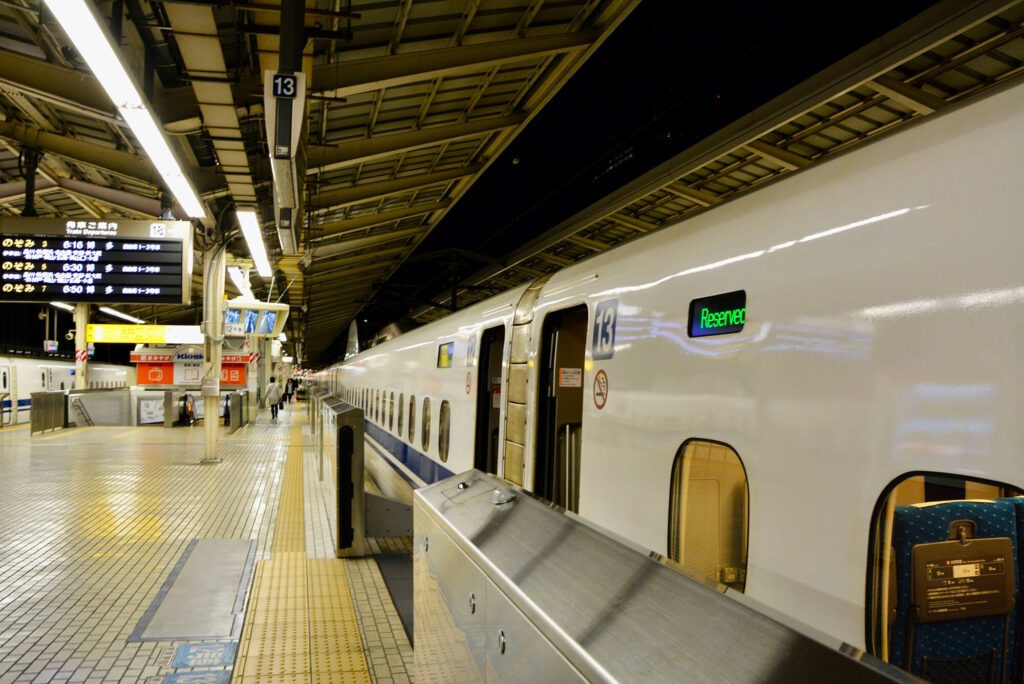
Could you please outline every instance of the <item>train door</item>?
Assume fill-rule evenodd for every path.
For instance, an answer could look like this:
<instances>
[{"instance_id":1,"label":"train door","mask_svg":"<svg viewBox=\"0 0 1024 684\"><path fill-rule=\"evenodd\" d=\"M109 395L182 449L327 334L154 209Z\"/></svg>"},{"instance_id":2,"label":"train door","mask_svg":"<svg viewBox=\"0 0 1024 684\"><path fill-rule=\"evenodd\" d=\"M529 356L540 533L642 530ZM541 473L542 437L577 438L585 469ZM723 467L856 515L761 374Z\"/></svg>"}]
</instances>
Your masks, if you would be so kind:
<instances>
[{"instance_id":1,"label":"train door","mask_svg":"<svg viewBox=\"0 0 1024 684\"><path fill-rule=\"evenodd\" d=\"M17 402L13 392L12 381L12 376L9 365L0 366L0 426L16 423L17 413Z\"/></svg>"},{"instance_id":2,"label":"train door","mask_svg":"<svg viewBox=\"0 0 1024 684\"><path fill-rule=\"evenodd\" d=\"M475 450L474 467L485 472L496 474L499 460L499 436L501 397L502 361L504 348L505 334L504 326L498 326L485 330L482 334L479 350L478 367Z\"/></svg>"},{"instance_id":3,"label":"train door","mask_svg":"<svg viewBox=\"0 0 1024 684\"><path fill-rule=\"evenodd\" d=\"M588 319L587 307L582 305L549 314L545 319L542 330L538 396L538 413L534 489L537 494L571 511L578 511L583 402L583 377Z\"/></svg>"}]
</instances>

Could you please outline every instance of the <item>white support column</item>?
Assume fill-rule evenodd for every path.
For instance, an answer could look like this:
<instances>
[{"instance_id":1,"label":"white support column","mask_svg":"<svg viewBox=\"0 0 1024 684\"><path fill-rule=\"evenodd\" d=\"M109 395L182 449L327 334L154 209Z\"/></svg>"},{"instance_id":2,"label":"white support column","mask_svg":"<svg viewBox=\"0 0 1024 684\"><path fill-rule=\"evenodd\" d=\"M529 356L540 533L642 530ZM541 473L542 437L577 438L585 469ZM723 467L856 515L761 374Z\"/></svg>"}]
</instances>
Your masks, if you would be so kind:
<instances>
[{"instance_id":1,"label":"white support column","mask_svg":"<svg viewBox=\"0 0 1024 684\"><path fill-rule=\"evenodd\" d=\"M86 333L89 320L90 307L89 303L77 303L74 314L76 359L75 366L75 389L88 389L88 347Z\"/></svg>"},{"instance_id":2,"label":"white support column","mask_svg":"<svg viewBox=\"0 0 1024 684\"><path fill-rule=\"evenodd\" d=\"M260 387L259 366L259 361L247 364L246 383L248 394L247 398L252 416L256 415L255 411L259 408L257 393ZM257 337L253 334L246 335L247 345L247 351L252 354L258 354L259 348Z\"/></svg>"},{"instance_id":3,"label":"white support column","mask_svg":"<svg viewBox=\"0 0 1024 684\"><path fill-rule=\"evenodd\" d=\"M226 249L221 246L215 246L206 251L204 257L204 357L202 387L202 395L204 403L204 456L200 463L213 464L222 462L218 453L220 384L223 333L222 308L220 304L224 291Z\"/></svg>"},{"instance_id":4,"label":"white support column","mask_svg":"<svg viewBox=\"0 0 1024 684\"><path fill-rule=\"evenodd\" d=\"M260 338L260 347L262 375L262 386L264 390L264 397L263 399L264 407L269 409L270 405L267 403L265 390L269 381L270 377L275 376L273 371L272 346L269 339L265 338Z\"/></svg>"}]
</instances>

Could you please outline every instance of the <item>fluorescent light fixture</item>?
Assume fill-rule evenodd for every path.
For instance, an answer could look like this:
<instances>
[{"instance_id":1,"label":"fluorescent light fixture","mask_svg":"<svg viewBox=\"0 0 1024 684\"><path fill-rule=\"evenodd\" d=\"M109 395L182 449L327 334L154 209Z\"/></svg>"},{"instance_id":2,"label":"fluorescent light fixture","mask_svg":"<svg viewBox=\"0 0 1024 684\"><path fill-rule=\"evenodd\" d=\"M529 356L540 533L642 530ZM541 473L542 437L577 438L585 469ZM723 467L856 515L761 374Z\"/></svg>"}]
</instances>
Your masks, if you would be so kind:
<instances>
[{"instance_id":1,"label":"fluorescent light fixture","mask_svg":"<svg viewBox=\"0 0 1024 684\"><path fill-rule=\"evenodd\" d=\"M286 342L287 340L286 333L282 332L280 334L278 338L280 342Z\"/></svg>"},{"instance_id":2,"label":"fluorescent light fixture","mask_svg":"<svg viewBox=\"0 0 1024 684\"><path fill-rule=\"evenodd\" d=\"M249 281L247 273L242 271L242 269L236 266L229 266L227 269L228 274L243 298L255 299Z\"/></svg>"},{"instance_id":3,"label":"fluorescent light fixture","mask_svg":"<svg viewBox=\"0 0 1024 684\"><path fill-rule=\"evenodd\" d=\"M104 89L134 134L168 188L189 217L200 218L206 214L203 206L174 156L164 136L126 69L121 62L108 37L85 0L45 0L46 4Z\"/></svg>"},{"instance_id":4,"label":"fluorescent light fixture","mask_svg":"<svg viewBox=\"0 0 1024 684\"><path fill-rule=\"evenodd\" d=\"M98 311L138 324L145 324L146 321L134 317L109 307L101 306Z\"/></svg>"},{"instance_id":5,"label":"fluorescent light fixture","mask_svg":"<svg viewBox=\"0 0 1024 684\"><path fill-rule=\"evenodd\" d=\"M283 356L281 360L285 363L292 363L295 359L291 356Z\"/></svg>"},{"instance_id":6,"label":"fluorescent light fixture","mask_svg":"<svg viewBox=\"0 0 1024 684\"><path fill-rule=\"evenodd\" d=\"M236 212L239 223L253 259L254 264L259 275L264 278L272 277L272 271L267 256L260 227L257 219L256 212L252 210L240 210Z\"/></svg>"},{"instance_id":7,"label":"fluorescent light fixture","mask_svg":"<svg viewBox=\"0 0 1024 684\"><path fill-rule=\"evenodd\" d=\"M50 305L63 310L71 312L75 312L75 307L69 304L63 302L53 301L49 303Z\"/></svg>"}]
</instances>

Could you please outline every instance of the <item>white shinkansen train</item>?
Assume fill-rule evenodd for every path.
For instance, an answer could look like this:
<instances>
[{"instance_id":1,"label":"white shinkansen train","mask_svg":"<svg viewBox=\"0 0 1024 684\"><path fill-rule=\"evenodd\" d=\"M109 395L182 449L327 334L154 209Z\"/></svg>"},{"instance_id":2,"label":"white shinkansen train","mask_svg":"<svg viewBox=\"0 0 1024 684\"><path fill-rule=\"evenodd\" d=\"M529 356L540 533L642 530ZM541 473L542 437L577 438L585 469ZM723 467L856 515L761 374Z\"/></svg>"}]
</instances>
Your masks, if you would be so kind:
<instances>
[{"instance_id":1,"label":"white shinkansen train","mask_svg":"<svg viewBox=\"0 0 1024 684\"><path fill-rule=\"evenodd\" d=\"M75 385L74 376L75 362L49 358L31 358L20 356L0 356L0 427L30 422L31 396L32 392L73 389ZM88 366L89 388L110 388L127 386L135 375L132 367L111 364L91 363Z\"/></svg>"},{"instance_id":2,"label":"white shinkansen train","mask_svg":"<svg viewBox=\"0 0 1024 684\"><path fill-rule=\"evenodd\" d=\"M903 667L936 676L945 662L983 658L991 644L997 672L1024 658L1012 600L1018 571L1016 536L1024 527L1024 444L1024 86L1019 83L928 119L689 219L453 314L331 367L318 376L325 389L366 410L367 467L386 493L410 498L408 490L475 467L496 474L695 573L748 594L759 602ZM947 543L970 549L971 537L1011 539L1013 548L981 555L950 580L970 598L976 575L1011 578L980 598L983 614L947 596L953 621L912 592L921 543ZM972 638L942 638L945 629L968 630Z\"/></svg>"}]
</instances>

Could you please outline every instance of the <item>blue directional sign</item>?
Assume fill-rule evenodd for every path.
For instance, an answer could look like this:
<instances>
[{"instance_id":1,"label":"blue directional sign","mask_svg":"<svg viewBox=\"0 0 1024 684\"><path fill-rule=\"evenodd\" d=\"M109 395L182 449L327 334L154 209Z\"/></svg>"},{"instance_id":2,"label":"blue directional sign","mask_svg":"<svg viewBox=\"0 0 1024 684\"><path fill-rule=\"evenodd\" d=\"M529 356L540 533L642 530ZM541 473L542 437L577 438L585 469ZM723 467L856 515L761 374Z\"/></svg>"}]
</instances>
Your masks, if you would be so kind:
<instances>
[{"instance_id":1,"label":"blue directional sign","mask_svg":"<svg viewBox=\"0 0 1024 684\"><path fill-rule=\"evenodd\" d=\"M231 672L224 670L199 671L174 673L167 674L164 680L163 684L229 684Z\"/></svg>"},{"instance_id":2,"label":"blue directional sign","mask_svg":"<svg viewBox=\"0 0 1024 684\"><path fill-rule=\"evenodd\" d=\"M172 668L222 667L232 665L236 654L237 642L212 642L184 644L178 648L171 665Z\"/></svg>"},{"instance_id":3,"label":"blue directional sign","mask_svg":"<svg viewBox=\"0 0 1024 684\"><path fill-rule=\"evenodd\" d=\"M298 89L298 80L296 75L292 74L277 73L273 76L272 87L273 97L290 99L296 97Z\"/></svg>"}]
</instances>

